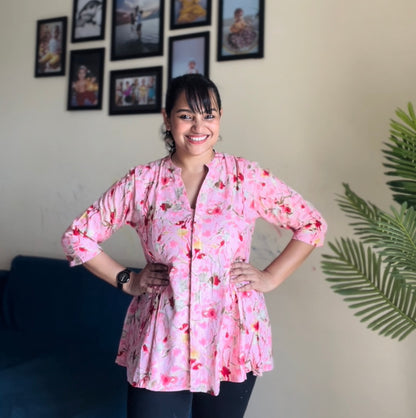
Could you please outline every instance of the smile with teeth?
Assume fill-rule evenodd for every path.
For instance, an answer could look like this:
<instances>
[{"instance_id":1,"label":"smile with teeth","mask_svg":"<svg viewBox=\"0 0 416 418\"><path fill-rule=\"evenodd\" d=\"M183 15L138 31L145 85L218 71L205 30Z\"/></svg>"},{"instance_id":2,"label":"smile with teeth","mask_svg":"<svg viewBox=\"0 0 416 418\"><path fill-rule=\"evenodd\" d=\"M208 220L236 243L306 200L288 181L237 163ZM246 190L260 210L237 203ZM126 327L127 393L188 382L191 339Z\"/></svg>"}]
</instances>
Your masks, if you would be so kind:
<instances>
[{"instance_id":1,"label":"smile with teeth","mask_svg":"<svg viewBox=\"0 0 416 418\"><path fill-rule=\"evenodd\" d=\"M208 135L198 136L189 135L188 137L189 141L194 142L201 142L207 139L208 137Z\"/></svg>"}]
</instances>

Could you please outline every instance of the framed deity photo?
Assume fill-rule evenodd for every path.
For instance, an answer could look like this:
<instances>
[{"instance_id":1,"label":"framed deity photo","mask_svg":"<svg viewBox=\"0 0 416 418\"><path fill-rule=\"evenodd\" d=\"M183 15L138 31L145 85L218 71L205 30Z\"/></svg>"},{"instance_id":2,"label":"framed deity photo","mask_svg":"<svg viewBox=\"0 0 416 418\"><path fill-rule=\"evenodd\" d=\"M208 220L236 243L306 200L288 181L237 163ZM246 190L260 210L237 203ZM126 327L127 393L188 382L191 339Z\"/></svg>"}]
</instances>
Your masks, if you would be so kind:
<instances>
[{"instance_id":1,"label":"framed deity photo","mask_svg":"<svg viewBox=\"0 0 416 418\"><path fill-rule=\"evenodd\" d=\"M210 33L208 32L193 33L169 38L169 59L168 80L184 74L199 73L209 78L209 63Z\"/></svg>"},{"instance_id":2,"label":"framed deity photo","mask_svg":"<svg viewBox=\"0 0 416 418\"><path fill-rule=\"evenodd\" d=\"M35 77L60 76L65 75L66 52L67 30L67 17L59 17L57 18L37 20L35 72Z\"/></svg>"},{"instance_id":3,"label":"framed deity photo","mask_svg":"<svg viewBox=\"0 0 416 418\"><path fill-rule=\"evenodd\" d=\"M171 0L170 9L170 29L177 29L210 25L211 23L211 0Z\"/></svg>"},{"instance_id":4,"label":"framed deity photo","mask_svg":"<svg viewBox=\"0 0 416 418\"><path fill-rule=\"evenodd\" d=\"M67 110L97 110L102 109L103 77L104 65L104 48L76 50L71 51L70 59Z\"/></svg>"},{"instance_id":5,"label":"framed deity photo","mask_svg":"<svg viewBox=\"0 0 416 418\"><path fill-rule=\"evenodd\" d=\"M262 58L264 55L264 18L265 0L219 0L218 16L217 59L219 61L255 58Z\"/></svg>"},{"instance_id":6,"label":"framed deity photo","mask_svg":"<svg viewBox=\"0 0 416 418\"><path fill-rule=\"evenodd\" d=\"M117 60L156 56L163 55L164 4L164 0L113 0L112 25L111 60Z\"/></svg>"},{"instance_id":7,"label":"framed deity photo","mask_svg":"<svg viewBox=\"0 0 416 418\"><path fill-rule=\"evenodd\" d=\"M162 66L135 69L117 70L110 72L109 115L131 114L150 113L161 113L162 73Z\"/></svg>"},{"instance_id":8,"label":"framed deity photo","mask_svg":"<svg viewBox=\"0 0 416 418\"><path fill-rule=\"evenodd\" d=\"M72 32L71 39L73 43L78 42L98 40L104 39L106 14L106 0L73 0Z\"/></svg>"}]
</instances>

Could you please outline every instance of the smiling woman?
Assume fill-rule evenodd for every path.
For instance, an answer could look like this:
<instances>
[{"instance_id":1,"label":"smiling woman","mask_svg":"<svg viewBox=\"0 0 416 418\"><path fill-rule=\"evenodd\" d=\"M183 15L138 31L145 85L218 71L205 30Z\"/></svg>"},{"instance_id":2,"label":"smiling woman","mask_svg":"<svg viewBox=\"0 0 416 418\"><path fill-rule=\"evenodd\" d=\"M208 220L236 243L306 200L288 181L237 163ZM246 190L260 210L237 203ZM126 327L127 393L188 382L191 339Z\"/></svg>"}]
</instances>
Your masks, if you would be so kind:
<instances>
[{"instance_id":1,"label":"smiling woman","mask_svg":"<svg viewBox=\"0 0 416 418\"><path fill-rule=\"evenodd\" d=\"M166 128L165 137L165 141L171 154L174 154L176 147L175 137L172 133L172 129L176 128L178 120L187 121L187 125L198 142L198 135L195 135L199 123L206 120L206 127L200 128L208 131L210 127L215 130L210 139L214 140L213 147L218 140L220 119L222 115L222 106L220 94L215 84L205 77L197 75L190 75L182 77L178 77L171 83L167 93L165 107L163 111L164 122ZM204 133L202 140L206 137ZM191 120L193 123L191 127Z\"/></svg>"},{"instance_id":2,"label":"smiling woman","mask_svg":"<svg viewBox=\"0 0 416 418\"><path fill-rule=\"evenodd\" d=\"M205 106L198 102L189 104L186 93L182 92L177 99L174 107L170 110L163 112L166 129L174 139L175 149L174 157L175 163L183 167L187 167L187 160L199 156L201 164L209 163L213 157L213 149L219 137L220 120L222 111L216 102L215 97L211 95L212 102Z\"/></svg>"},{"instance_id":3,"label":"smiling woman","mask_svg":"<svg viewBox=\"0 0 416 418\"><path fill-rule=\"evenodd\" d=\"M167 91L164 118L169 156L137 167L117 182L68 227L61 241L71 265L82 264L100 278L134 297L127 312L116 362L127 368L128 392L128 418L165 418L173 416L200 418L243 418L257 376L273 368L271 328L263 293L275 290L299 266L315 247L323 244L326 225L320 214L296 192L256 163L241 158L215 152L214 147L218 139L222 110L221 98L214 83L203 75L189 74L172 79ZM292 240L267 268L259 270L250 264L250 245L257 218L293 232ZM140 273L132 272L103 252L100 243L108 239L116 230L125 225L133 227L140 238L147 263Z\"/></svg>"}]
</instances>

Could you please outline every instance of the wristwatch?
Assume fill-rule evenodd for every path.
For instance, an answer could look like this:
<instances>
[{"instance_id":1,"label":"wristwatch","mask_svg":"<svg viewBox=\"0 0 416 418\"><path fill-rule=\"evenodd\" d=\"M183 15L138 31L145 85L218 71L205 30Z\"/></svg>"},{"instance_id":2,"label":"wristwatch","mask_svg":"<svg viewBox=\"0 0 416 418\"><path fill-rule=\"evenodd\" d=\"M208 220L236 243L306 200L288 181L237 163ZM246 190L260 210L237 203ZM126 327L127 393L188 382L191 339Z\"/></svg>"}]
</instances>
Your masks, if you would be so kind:
<instances>
[{"instance_id":1,"label":"wristwatch","mask_svg":"<svg viewBox=\"0 0 416 418\"><path fill-rule=\"evenodd\" d=\"M117 274L117 285L118 289L122 290L123 288L123 284L129 283L131 271L130 269L125 269Z\"/></svg>"}]
</instances>

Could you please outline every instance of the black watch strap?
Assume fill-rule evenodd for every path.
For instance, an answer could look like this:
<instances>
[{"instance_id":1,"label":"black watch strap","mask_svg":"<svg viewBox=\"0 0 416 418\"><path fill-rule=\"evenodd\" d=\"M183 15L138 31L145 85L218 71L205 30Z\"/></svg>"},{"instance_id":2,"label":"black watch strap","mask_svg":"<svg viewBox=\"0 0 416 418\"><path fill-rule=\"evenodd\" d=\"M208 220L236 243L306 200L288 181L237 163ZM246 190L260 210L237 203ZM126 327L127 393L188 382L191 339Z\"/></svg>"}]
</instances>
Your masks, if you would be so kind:
<instances>
[{"instance_id":1,"label":"black watch strap","mask_svg":"<svg viewBox=\"0 0 416 418\"><path fill-rule=\"evenodd\" d=\"M117 274L117 285L118 289L122 290L123 289L123 285L129 282L130 278L131 270L129 269L125 269L123 270Z\"/></svg>"}]
</instances>

